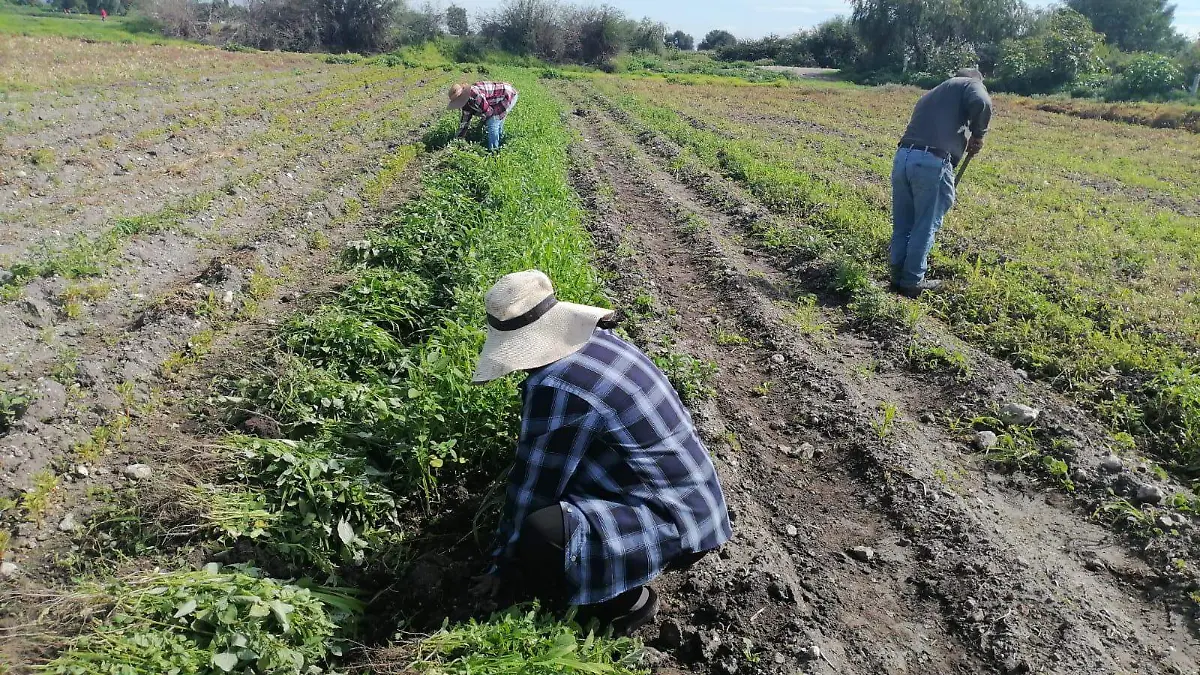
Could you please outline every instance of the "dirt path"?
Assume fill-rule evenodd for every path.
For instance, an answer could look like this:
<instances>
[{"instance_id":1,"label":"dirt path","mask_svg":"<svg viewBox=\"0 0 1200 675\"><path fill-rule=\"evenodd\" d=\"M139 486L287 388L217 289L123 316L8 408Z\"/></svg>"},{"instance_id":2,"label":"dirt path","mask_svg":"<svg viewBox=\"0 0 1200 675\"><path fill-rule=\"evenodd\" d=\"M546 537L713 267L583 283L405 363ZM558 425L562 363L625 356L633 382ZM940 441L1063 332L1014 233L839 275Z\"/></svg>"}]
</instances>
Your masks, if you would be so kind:
<instances>
[{"instance_id":1,"label":"dirt path","mask_svg":"<svg viewBox=\"0 0 1200 675\"><path fill-rule=\"evenodd\" d=\"M608 266L617 272L616 295L626 301L648 291L655 296L675 347L719 364L714 410L701 419L736 511L738 537L723 559L705 561L688 579L668 581L672 607L658 628L668 663L725 674L740 666L765 672L793 672L798 663L810 672L915 672L1196 673L1200 650L1182 615L1160 598L1158 573L1064 497L1027 477L998 475L979 466L961 435L949 431L945 423L979 406L981 397L1017 395L1022 386L1011 372L975 353L976 377L996 380L989 389L940 377L898 372L896 348L846 328L850 322L833 307L796 319L795 300L805 295L768 255L746 246L743 213L755 206L716 176L705 176L709 189L698 192L661 169L618 123L577 96L581 191L601 214L596 232ZM858 545L872 548L869 563L855 559L848 551ZM753 643L754 666L741 654L743 637ZM819 645L823 657L806 661L805 647ZM886 423L881 408L896 412Z\"/></svg>"}]
</instances>

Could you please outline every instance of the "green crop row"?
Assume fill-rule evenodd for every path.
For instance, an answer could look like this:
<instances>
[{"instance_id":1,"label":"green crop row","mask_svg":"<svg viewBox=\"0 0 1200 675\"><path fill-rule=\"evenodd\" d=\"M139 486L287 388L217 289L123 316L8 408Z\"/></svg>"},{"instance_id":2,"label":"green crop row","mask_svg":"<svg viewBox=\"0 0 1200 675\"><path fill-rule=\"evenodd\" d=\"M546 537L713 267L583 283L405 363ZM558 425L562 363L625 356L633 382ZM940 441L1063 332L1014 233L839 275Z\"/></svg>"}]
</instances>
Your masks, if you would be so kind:
<instances>
[{"instance_id":1,"label":"green crop row","mask_svg":"<svg viewBox=\"0 0 1200 675\"><path fill-rule=\"evenodd\" d=\"M508 123L509 140L498 154L460 142L439 148L453 134L456 119L448 115L427 135L434 152L412 159L423 162L420 192L366 239L349 245L344 256L354 278L323 304L295 316L281 328L259 373L222 382L220 400L230 408L274 421L277 439L231 434L221 442L227 459L222 479L201 489L203 532L237 559L253 558L270 569L296 577L315 576L350 596L346 583L393 577L403 570L406 543L401 524L437 512L441 490L451 485L486 485L509 460L516 433L519 398L513 378L479 388L468 382L484 335L483 292L503 273L538 267L554 279L559 296L576 302L604 303L579 205L567 181L568 132L561 123L561 111L530 74L506 72L523 92L521 104ZM634 643L578 635L570 625L526 612L500 614L489 622L449 627L421 643L405 643L377 655L419 672L510 672L513 664L527 663L530 672L634 673ZM141 659L164 651L201 673L243 672L246 657L267 653L250 643L208 630L213 615L240 635L243 616L259 604L220 605L174 597L127 613L159 629L133 632L134 642L99 628L54 662L55 673L110 672L89 670L96 662L129 664L132 672L145 672ZM326 623L315 615L303 634L292 621L290 633L274 614L254 618L263 630L283 636L296 666L245 672L303 672L299 666L323 669L335 653L309 648ZM321 644L333 645L350 636L353 622L340 618ZM187 617L205 611L199 633ZM385 168L394 173L404 170L396 161ZM327 614L347 605L327 605Z\"/></svg>"},{"instance_id":2,"label":"green crop row","mask_svg":"<svg viewBox=\"0 0 1200 675\"><path fill-rule=\"evenodd\" d=\"M1148 450L1173 461L1184 474L1200 469L1200 367L1174 330L1159 332L1122 310L1134 297L1126 290L1107 297L1079 286L1084 280L1065 269L1043 269L1017 259L999 260L995 252L951 237L934 252L939 274L954 281L945 291L925 298L921 303L963 338L1053 384L1095 412L1113 431L1131 434ZM886 276L886 247L890 235L889 208L877 194L855 183L850 168L831 168L824 173L793 155L844 147L848 143L834 135L823 136L815 151L790 150L767 135L735 132L719 123L698 124L673 104L661 103L640 92L604 80L598 87L609 101L644 126L669 138L686 150L677 167L692 161L737 181L772 211L800 220L805 226L770 229L759 233L766 244L784 248L805 259L819 258L835 260L835 284L857 289ZM853 152L834 153L854 163Z\"/></svg>"}]
</instances>

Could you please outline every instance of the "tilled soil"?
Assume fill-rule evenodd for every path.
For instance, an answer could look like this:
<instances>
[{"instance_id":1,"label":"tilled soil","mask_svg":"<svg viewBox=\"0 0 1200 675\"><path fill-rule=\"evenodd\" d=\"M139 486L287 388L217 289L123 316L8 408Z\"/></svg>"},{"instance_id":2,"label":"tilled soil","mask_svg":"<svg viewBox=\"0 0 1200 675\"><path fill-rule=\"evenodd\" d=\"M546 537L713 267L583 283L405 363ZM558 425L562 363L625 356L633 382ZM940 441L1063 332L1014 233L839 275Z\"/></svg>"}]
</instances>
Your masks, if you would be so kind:
<instances>
[{"instance_id":1,"label":"tilled soil","mask_svg":"<svg viewBox=\"0 0 1200 675\"><path fill-rule=\"evenodd\" d=\"M152 469L154 478L137 481L146 513L136 515L155 520L153 509L181 510L175 491L203 479L208 432L194 424L194 413L208 395L208 377L240 372L252 365L254 348L284 318L312 301L308 297L335 288L341 279L329 271L346 241L359 238L399 204L411 189L419 162L402 171L390 158L413 155L407 146L419 142L431 116L442 111L441 81L409 71L404 80L384 78L380 82L398 85L375 93L361 121L359 107L338 112L337 105L353 105L357 99L336 94L325 118L343 121L335 135L294 148L285 161L258 163L263 179L251 185L240 183L185 220L183 228L131 237L113 265L97 277L71 282L58 277L33 279L18 299L0 305L1 387L25 386L35 400L0 440L0 496L18 497L42 475L58 477L48 510L37 520L13 520L5 561L17 564L0 597L0 663L21 664L33 661L25 650L38 647L10 637L23 635L23 604L67 583L69 574L100 544L87 529L89 517L123 488L135 483L122 473L129 464L144 463ZM73 284L103 284L105 295L85 302L80 313L68 314L62 298ZM193 366L207 357L208 366L197 372Z\"/></svg>"},{"instance_id":2,"label":"tilled soil","mask_svg":"<svg viewBox=\"0 0 1200 675\"><path fill-rule=\"evenodd\" d=\"M902 371L903 353L894 344L856 332L835 306L821 309L828 330L796 325L788 303L803 294L804 275L746 244L746 218L758 208L734 187L709 174L697 190L663 170L655 154L667 141L642 137L651 153L630 139L630 132L587 96L576 95L577 185L597 214L595 225L603 265L615 273L615 295L626 302L650 292L657 310L641 339L716 362L715 397L696 411L736 515L734 542L687 574L662 581L669 607L645 636L661 653L660 671L733 672L926 673L930 672L1193 673L1200 663L1200 647L1154 554L1133 549L1061 492L1028 475L996 473L977 459L962 432L952 432L949 423L995 399L1040 402L1047 426L1072 435L1083 448L1101 447L1102 433L1054 395L983 355L970 351L975 375L968 381ZM885 422L882 408L896 411L894 420Z\"/></svg>"},{"instance_id":3,"label":"tilled soil","mask_svg":"<svg viewBox=\"0 0 1200 675\"><path fill-rule=\"evenodd\" d=\"M98 276L72 281L57 276L32 280L17 299L0 305L0 330L5 336L0 358L5 365L0 387L25 387L35 398L26 412L0 440L0 482L14 492L28 488L32 476L54 464L62 471L81 461L73 451L116 416L128 416L157 400L172 384L163 367L172 359L197 357L229 322L249 317L264 295L279 286L304 285L309 262L323 258L348 224L360 233L373 206L359 192L392 150L418 139L410 131L435 108L440 93L434 83L408 73L409 86L387 88L366 107L378 119L372 124L346 125L336 137L295 149L284 167L271 158L255 165L262 179L252 185L239 181L173 229L131 237L113 265ZM372 140L397 108L403 108L409 130ZM13 548L36 547L39 528L26 522L19 530ZM68 308L66 299L76 289L99 288L101 296ZM323 145L353 146L353 151L324 153ZM333 109L323 115L334 121L350 116Z\"/></svg>"}]
</instances>

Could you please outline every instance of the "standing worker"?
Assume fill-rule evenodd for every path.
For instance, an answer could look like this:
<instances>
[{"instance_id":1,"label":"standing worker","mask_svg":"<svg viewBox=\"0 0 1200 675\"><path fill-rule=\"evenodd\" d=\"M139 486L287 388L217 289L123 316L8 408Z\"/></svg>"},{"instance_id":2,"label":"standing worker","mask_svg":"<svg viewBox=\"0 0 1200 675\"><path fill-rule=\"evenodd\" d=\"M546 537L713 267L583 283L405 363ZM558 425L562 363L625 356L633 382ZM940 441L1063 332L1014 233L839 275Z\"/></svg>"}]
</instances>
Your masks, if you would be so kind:
<instances>
[{"instance_id":1,"label":"standing worker","mask_svg":"<svg viewBox=\"0 0 1200 675\"><path fill-rule=\"evenodd\" d=\"M491 570L476 581L476 594L494 595L502 583L521 582L525 592L556 608L577 604L581 625L593 619L623 635L655 618L659 598L646 584L665 570L686 569L731 537L730 519L716 471L690 417L667 378L642 352L610 331L612 310L557 301L547 275L532 270L503 276L485 296L488 333L473 380L480 384L521 370L529 373L521 386L523 399L521 427Z\"/></svg>"},{"instance_id":2,"label":"standing worker","mask_svg":"<svg viewBox=\"0 0 1200 675\"><path fill-rule=\"evenodd\" d=\"M102 21L106 21L107 16L107 12L106 9L102 8L100 9L100 13L102 20Z\"/></svg>"},{"instance_id":3,"label":"standing worker","mask_svg":"<svg viewBox=\"0 0 1200 675\"><path fill-rule=\"evenodd\" d=\"M465 138L472 116L479 116L485 121L487 149L493 151L499 148L503 134L505 116L517 104L518 92L511 84L503 82L479 82L473 85L455 84L449 90L449 109L460 109L462 113L457 138Z\"/></svg>"},{"instance_id":4,"label":"standing worker","mask_svg":"<svg viewBox=\"0 0 1200 675\"><path fill-rule=\"evenodd\" d=\"M925 279L927 259L944 216L955 201L955 169L965 153L974 156L982 147L992 114L992 103L978 69L965 69L920 97L894 158L891 177L893 196L893 232L890 248L891 286L899 293L915 299L924 291L937 289L942 282Z\"/></svg>"}]
</instances>

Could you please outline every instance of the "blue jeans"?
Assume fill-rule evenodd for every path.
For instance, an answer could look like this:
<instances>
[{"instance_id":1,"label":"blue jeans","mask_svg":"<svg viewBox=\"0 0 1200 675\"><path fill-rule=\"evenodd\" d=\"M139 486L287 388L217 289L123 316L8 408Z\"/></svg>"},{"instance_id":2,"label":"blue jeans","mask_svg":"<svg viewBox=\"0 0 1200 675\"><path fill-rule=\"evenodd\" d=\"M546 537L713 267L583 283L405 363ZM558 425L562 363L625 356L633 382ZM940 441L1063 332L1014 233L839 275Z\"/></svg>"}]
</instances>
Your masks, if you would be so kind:
<instances>
[{"instance_id":1,"label":"blue jeans","mask_svg":"<svg viewBox=\"0 0 1200 675\"><path fill-rule=\"evenodd\" d=\"M951 162L923 150L900 148L895 154L891 177L893 201L893 233L890 246L890 264L896 274L893 281L903 287L914 288L923 280L927 269L927 258L934 244L935 235L940 228L945 214L955 202L954 169Z\"/></svg>"},{"instance_id":2,"label":"blue jeans","mask_svg":"<svg viewBox=\"0 0 1200 675\"><path fill-rule=\"evenodd\" d=\"M503 135L504 127L504 118L497 116L486 118L485 124L486 128L486 146L488 150L497 150L500 146ZM515 94L506 112L506 114L514 108L519 97Z\"/></svg>"}]
</instances>

